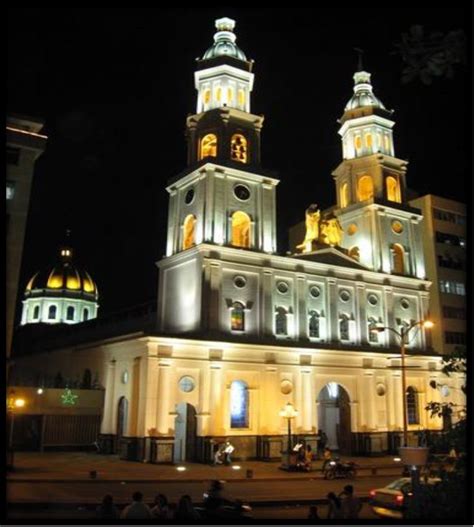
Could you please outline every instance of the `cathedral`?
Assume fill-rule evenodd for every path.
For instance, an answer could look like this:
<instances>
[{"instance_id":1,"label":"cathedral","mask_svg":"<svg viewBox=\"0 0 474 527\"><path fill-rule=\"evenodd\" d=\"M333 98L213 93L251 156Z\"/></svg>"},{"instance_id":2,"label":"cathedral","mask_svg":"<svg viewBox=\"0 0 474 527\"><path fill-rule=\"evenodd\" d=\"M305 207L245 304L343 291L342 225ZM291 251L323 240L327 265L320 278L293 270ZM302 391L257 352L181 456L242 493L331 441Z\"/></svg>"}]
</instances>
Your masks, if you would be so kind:
<instances>
[{"instance_id":1,"label":"cathedral","mask_svg":"<svg viewBox=\"0 0 474 527\"><path fill-rule=\"evenodd\" d=\"M210 461L214 445L231 438L237 459L276 459L287 446L287 422L281 411L290 402L295 410L292 431L301 440L315 447L317 434L324 430L330 447L344 454L377 454L396 451L401 441L403 423L400 342L394 330L409 329L406 372L407 386L405 395L410 445L418 444L417 432L442 429L442 420L424 410L428 401L441 400L433 382L442 378L441 359L430 346L430 336L422 322L428 319L430 281L426 278L422 246L422 213L408 204L406 193L407 162L395 156L392 114L374 94L370 75L361 66L354 76L354 91L341 116L342 161L333 173L338 204L324 212L312 203L306 211L306 231L293 252L283 257L277 253L276 234L278 180L261 167L262 116L251 113L251 96L254 82L253 63L236 44L235 22L227 17L217 20L213 44L196 63L195 86L197 92L196 113L186 118L187 167L166 184L169 197L166 256L156 264L160 268L156 327L138 334L126 332L109 339L92 338L86 343L61 345L43 357L41 353L18 358L16 366L52 374L60 369L64 377L80 374L86 367L98 371L105 393L99 439L103 451L119 453L125 459L151 462Z\"/></svg>"}]
</instances>

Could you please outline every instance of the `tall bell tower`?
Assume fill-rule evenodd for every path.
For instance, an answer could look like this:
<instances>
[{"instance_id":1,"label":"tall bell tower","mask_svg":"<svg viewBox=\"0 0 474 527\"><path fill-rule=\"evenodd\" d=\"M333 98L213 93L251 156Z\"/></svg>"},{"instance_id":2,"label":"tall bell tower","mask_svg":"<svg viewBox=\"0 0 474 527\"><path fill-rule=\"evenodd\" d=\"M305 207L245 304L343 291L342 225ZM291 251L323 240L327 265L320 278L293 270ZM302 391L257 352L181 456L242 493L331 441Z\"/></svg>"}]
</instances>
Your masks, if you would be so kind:
<instances>
[{"instance_id":1,"label":"tall bell tower","mask_svg":"<svg viewBox=\"0 0 474 527\"><path fill-rule=\"evenodd\" d=\"M340 120L339 134L342 140L343 160L333 173L336 185L337 205L335 212L344 230L343 246L349 251L349 255L375 271L425 278L421 233L422 216L418 210L409 206L406 197L406 181L407 161L396 158L392 129L395 123L391 118L392 114L374 94L370 74L364 70L359 59L359 70L354 75L354 92L347 104Z\"/></svg>"},{"instance_id":2,"label":"tall bell tower","mask_svg":"<svg viewBox=\"0 0 474 527\"><path fill-rule=\"evenodd\" d=\"M228 18L217 19L213 44L196 63L195 84L197 92L197 113L188 116L186 123L186 135L188 147L188 167L167 186L170 195L168 224L167 257L204 242L272 253L276 252L276 218L275 187L279 182L261 168L260 153L260 135L264 117L250 113L250 96L254 83L253 64L236 44L235 22Z\"/></svg>"}]
</instances>

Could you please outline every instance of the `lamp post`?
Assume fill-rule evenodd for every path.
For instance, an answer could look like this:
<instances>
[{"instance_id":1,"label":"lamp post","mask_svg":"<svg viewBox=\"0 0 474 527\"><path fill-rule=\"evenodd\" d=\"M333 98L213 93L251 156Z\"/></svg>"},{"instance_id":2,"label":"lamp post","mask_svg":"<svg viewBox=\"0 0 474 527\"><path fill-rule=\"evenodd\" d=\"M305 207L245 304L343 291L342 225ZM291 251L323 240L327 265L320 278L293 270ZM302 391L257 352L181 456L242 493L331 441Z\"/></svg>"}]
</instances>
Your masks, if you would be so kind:
<instances>
[{"instance_id":1,"label":"lamp post","mask_svg":"<svg viewBox=\"0 0 474 527\"><path fill-rule=\"evenodd\" d=\"M416 327L420 326L428 329L433 327L434 323L429 320L422 320L412 323L407 327L402 326L399 331L394 328L386 326L372 326L369 331L380 332L387 330L391 331L399 337L400 343L401 365L402 387L403 428L403 446L400 450L400 455L405 466L412 465L412 479L414 489L418 481L417 474L417 466L426 464L428 448L408 448L408 422L406 392L406 368L405 361L406 347L410 342L409 337L410 331Z\"/></svg>"},{"instance_id":2,"label":"lamp post","mask_svg":"<svg viewBox=\"0 0 474 527\"><path fill-rule=\"evenodd\" d=\"M281 467L284 468L289 469L291 464L290 465L291 448L292 450L291 439L291 420L298 415L298 412L290 401L284 407L279 413L280 416L287 419L288 433L287 457L286 466Z\"/></svg>"},{"instance_id":3,"label":"lamp post","mask_svg":"<svg viewBox=\"0 0 474 527\"><path fill-rule=\"evenodd\" d=\"M10 417L10 424L8 446L8 451L10 455L9 463L7 461L7 469L12 470L14 469L14 453L13 442L14 424L15 412L16 410L24 407L26 403L24 399L20 397L16 397L15 393L12 389L7 399L7 412Z\"/></svg>"}]
</instances>

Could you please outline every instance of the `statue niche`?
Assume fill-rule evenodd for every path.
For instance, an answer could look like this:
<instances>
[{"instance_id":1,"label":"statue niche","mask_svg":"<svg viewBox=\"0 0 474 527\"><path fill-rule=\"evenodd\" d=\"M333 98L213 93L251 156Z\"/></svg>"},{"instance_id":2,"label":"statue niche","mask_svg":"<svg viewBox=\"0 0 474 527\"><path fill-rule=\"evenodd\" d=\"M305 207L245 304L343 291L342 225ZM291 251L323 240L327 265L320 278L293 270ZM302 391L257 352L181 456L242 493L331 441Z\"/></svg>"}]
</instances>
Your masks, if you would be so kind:
<instances>
[{"instance_id":1,"label":"statue niche","mask_svg":"<svg viewBox=\"0 0 474 527\"><path fill-rule=\"evenodd\" d=\"M318 246L340 246L342 242L343 230L337 218L329 216L321 219L321 214L317 204L311 204L306 210L306 233L303 242L295 248L304 253L310 252L318 248Z\"/></svg>"}]
</instances>

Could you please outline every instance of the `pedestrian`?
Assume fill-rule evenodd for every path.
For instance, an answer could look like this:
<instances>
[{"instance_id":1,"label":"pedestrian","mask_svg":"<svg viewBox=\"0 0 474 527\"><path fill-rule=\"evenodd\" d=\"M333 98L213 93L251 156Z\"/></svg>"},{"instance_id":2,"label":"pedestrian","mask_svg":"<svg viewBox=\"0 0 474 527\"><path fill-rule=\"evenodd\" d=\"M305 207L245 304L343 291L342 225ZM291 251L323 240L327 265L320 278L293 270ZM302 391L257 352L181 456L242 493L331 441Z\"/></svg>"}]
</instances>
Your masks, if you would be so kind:
<instances>
[{"instance_id":1,"label":"pedestrian","mask_svg":"<svg viewBox=\"0 0 474 527\"><path fill-rule=\"evenodd\" d=\"M343 519L343 513L341 504L341 500L336 496L334 492L327 493L328 507L328 512L327 519Z\"/></svg>"},{"instance_id":2,"label":"pedestrian","mask_svg":"<svg viewBox=\"0 0 474 527\"><path fill-rule=\"evenodd\" d=\"M307 518L310 519L315 519L319 520L320 518L318 514L318 510L317 506L313 505L314 506L310 506L308 516Z\"/></svg>"},{"instance_id":3,"label":"pedestrian","mask_svg":"<svg viewBox=\"0 0 474 527\"><path fill-rule=\"evenodd\" d=\"M320 450L323 452L327 444L328 438L324 431L322 430L320 430L319 435L320 437L319 442Z\"/></svg>"},{"instance_id":4,"label":"pedestrian","mask_svg":"<svg viewBox=\"0 0 474 527\"><path fill-rule=\"evenodd\" d=\"M324 471L327 465L331 460L332 459L332 455L331 450L327 447L325 447L323 455L323 460L322 471Z\"/></svg>"},{"instance_id":5,"label":"pedestrian","mask_svg":"<svg viewBox=\"0 0 474 527\"><path fill-rule=\"evenodd\" d=\"M306 449L304 455L304 469L309 472L312 468L312 464L313 454L312 449L310 444L306 445Z\"/></svg>"},{"instance_id":6,"label":"pedestrian","mask_svg":"<svg viewBox=\"0 0 474 527\"><path fill-rule=\"evenodd\" d=\"M183 495L178 502L174 516L174 520L178 520L186 522L200 520L201 518L200 514L195 509L190 496L188 495Z\"/></svg>"},{"instance_id":7,"label":"pedestrian","mask_svg":"<svg viewBox=\"0 0 474 527\"><path fill-rule=\"evenodd\" d=\"M113 502L113 498L111 494L107 494L103 497L101 505L98 506L96 510L96 517L103 519L117 519L121 516L118 509Z\"/></svg>"},{"instance_id":8,"label":"pedestrian","mask_svg":"<svg viewBox=\"0 0 474 527\"><path fill-rule=\"evenodd\" d=\"M155 501L151 509L152 517L160 519L170 519L170 508L166 496L162 494L158 494L155 498Z\"/></svg>"},{"instance_id":9,"label":"pedestrian","mask_svg":"<svg viewBox=\"0 0 474 527\"><path fill-rule=\"evenodd\" d=\"M228 439L227 439L225 443L223 451L224 453L224 464L229 465L230 465L232 461L231 456L235 449Z\"/></svg>"},{"instance_id":10,"label":"pedestrian","mask_svg":"<svg viewBox=\"0 0 474 527\"><path fill-rule=\"evenodd\" d=\"M132 496L132 503L124 508L120 517L122 519L152 519L151 508L143 502L143 494L137 490Z\"/></svg>"},{"instance_id":11,"label":"pedestrian","mask_svg":"<svg viewBox=\"0 0 474 527\"><path fill-rule=\"evenodd\" d=\"M218 465L223 463L222 459L223 451L223 445L216 444L215 446L214 444L214 453L213 466Z\"/></svg>"},{"instance_id":12,"label":"pedestrian","mask_svg":"<svg viewBox=\"0 0 474 527\"><path fill-rule=\"evenodd\" d=\"M354 490L352 485L346 485L343 491L340 495L343 515L343 519L358 519L360 510L362 509L362 504L359 498L354 495Z\"/></svg>"}]
</instances>

